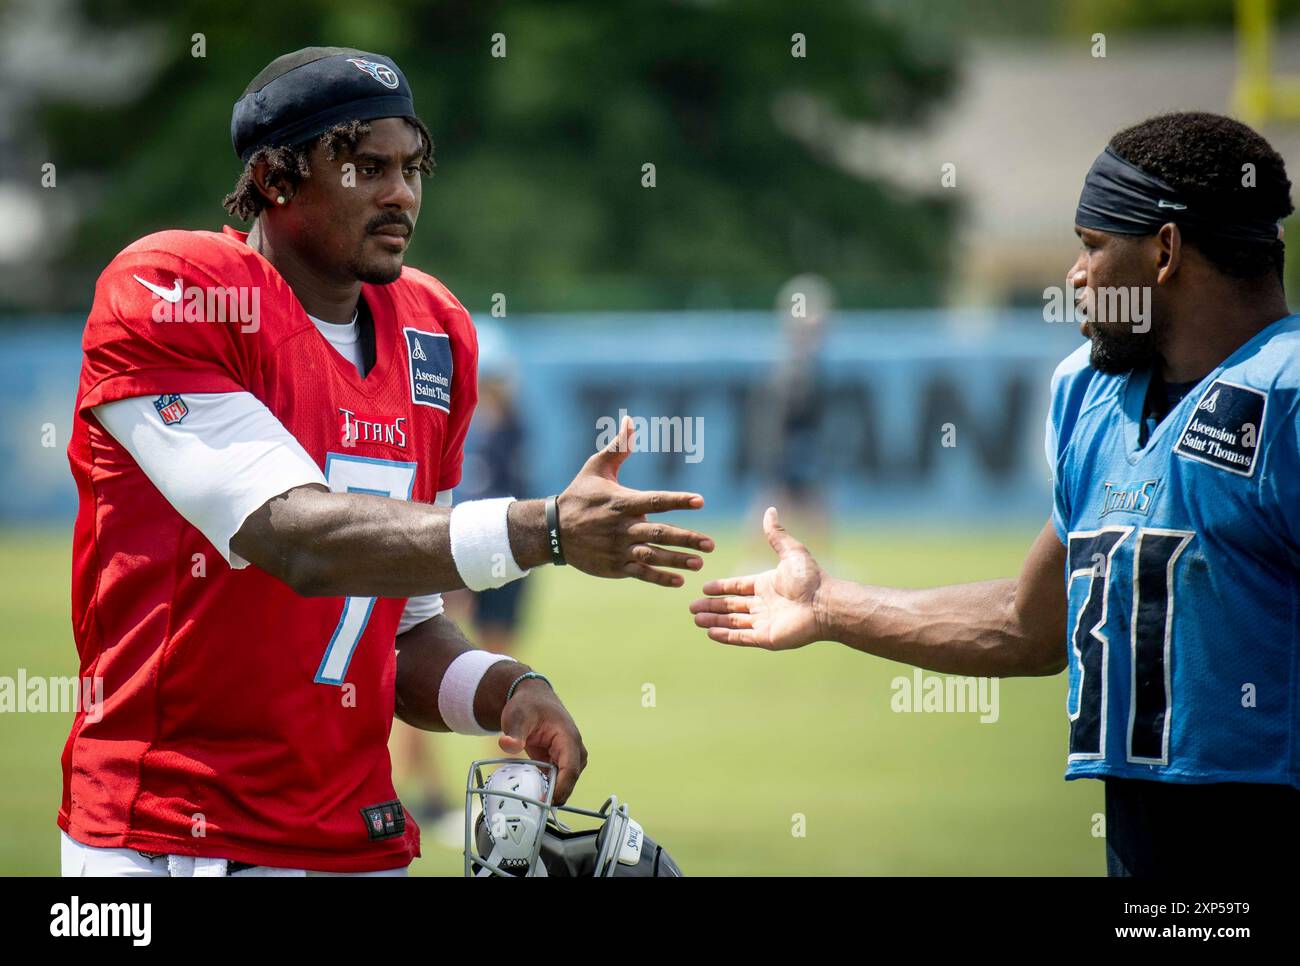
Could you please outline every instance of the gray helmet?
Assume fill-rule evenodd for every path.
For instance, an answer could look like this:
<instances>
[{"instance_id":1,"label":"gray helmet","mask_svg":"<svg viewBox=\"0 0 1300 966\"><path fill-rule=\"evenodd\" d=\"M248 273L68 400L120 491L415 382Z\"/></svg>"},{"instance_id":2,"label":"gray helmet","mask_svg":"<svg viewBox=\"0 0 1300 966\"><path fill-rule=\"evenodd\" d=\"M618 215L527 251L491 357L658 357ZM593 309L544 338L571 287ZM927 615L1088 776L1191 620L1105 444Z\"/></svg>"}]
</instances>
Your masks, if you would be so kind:
<instances>
[{"instance_id":1,"label":"gray helmet","mask_svg":"<svg viewBox=\"0 0 1300 966\"><path fill-rule=\"evenodd\" d=\"M653 877L681 875L680 869L664 849L644 834L641 825L631 817L627 805L611 795L598 811L552 804L552 791L557 770L552 763L514 759L492 759L472 762L467 783L464 858L465 876ZM596 820L599 824L595 828L571 829L560 820L560 812ZM485 768L493 768L485 780Z\"/></svg>"}]
</instances>

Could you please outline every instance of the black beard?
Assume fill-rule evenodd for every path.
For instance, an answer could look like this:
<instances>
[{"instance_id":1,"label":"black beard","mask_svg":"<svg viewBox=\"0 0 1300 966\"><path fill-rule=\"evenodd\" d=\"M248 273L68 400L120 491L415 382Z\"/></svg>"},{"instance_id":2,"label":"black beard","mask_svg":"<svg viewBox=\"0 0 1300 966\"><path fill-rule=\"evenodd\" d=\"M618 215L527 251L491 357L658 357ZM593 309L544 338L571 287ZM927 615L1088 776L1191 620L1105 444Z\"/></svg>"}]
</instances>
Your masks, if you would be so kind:
<instances>
[{"instance_id":1,"label":"black beard","mask_svg":"<svg viewBox=\"0 0 1300 966\"><path fill-rule=\"evenodd\" d=\"M381 267L360 262L358 259L348 265L351 274L359 281L363 283L384 285L394 282L400 277L402 266L400 261L393 267Z\"/></svg>"},{"instance_id":2,"label":"black beard","mask_svg":"<svg viewBox=\"0 0 1300 966\"><path fill-rule=\"evenodd\" d=\"M1119 375L1138 370L1150 368L1160 359L1153 326L1151 331L1142 334L1130 333L1115 334L1103 333L1094 327L1091 334L1090 365L1101 373Z\"/></svg>"}]
</instances>

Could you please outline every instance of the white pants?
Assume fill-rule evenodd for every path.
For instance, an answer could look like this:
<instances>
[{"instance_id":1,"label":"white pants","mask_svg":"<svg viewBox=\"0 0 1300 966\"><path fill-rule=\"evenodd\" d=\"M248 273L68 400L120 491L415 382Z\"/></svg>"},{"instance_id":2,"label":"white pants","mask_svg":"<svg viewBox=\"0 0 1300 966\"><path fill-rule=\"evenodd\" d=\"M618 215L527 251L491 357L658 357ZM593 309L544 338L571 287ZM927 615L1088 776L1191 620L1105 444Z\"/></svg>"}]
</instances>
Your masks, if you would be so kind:
<instances>
[{"instance_id":1,"label":"white pants","mask_svg":"<svg viewBox=\"0 0 1300 966\"><path fill-rule=\"evenodd\" d=\"M162 855L152 858L130 848L106 848L90 846L77 842L61 831L61 874L65 877L182 877L227 876L227 860L174 855ZM393 877L408 875L408 867L366 872L340 873L256 866L229 874L230 877L281 877L336 876Z\"/></svg>"}]
</instances>

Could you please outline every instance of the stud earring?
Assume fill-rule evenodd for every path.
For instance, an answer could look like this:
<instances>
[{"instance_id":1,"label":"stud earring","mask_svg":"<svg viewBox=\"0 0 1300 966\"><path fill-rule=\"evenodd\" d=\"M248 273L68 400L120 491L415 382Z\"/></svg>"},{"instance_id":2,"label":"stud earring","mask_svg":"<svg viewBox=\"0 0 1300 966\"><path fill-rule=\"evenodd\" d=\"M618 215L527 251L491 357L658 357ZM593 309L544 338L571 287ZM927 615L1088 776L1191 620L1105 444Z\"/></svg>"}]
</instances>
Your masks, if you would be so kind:
<instances>
[{"instance_id":1,"label":"stud earring","mask_svg":"<svg viewBox=\"0 0 1300 966\"><path fill-rule=\"evenodd\" d=\"M286 202L286 198L282 195L278 195L276 199L276 203L283 206Z\"/></svg>"}]
</instances>

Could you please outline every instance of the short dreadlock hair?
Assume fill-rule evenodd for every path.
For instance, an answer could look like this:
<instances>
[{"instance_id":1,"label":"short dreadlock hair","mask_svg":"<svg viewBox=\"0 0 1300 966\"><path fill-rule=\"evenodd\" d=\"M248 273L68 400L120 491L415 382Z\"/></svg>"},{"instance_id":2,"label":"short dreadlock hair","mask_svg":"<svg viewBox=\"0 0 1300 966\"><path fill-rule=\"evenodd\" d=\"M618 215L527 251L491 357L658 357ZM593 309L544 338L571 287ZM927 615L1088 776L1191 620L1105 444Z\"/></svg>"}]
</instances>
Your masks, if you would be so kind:
<instances>
[{"instance_id":1,"label":"short dreadlock hair","mask_svg":"<svg viewBox=\"0 0 1300 966\"><path fill-rule=\"evenodd\" d=\"M232 191L223 198L223 207L233 216L244 221L252 220L269 205L255 184L252 173L257 163L265 161L271 177L293 187L312 175L308 158L318 143L323 146L328 160L336 160L341 153L353 151L371 129L367 121L353 120L336 125L310 141L300 145L259 148L252 154ZM417 117L403 117L405 121L417 130L422 139L422 151L418 168L426 177L434 171L434 148L431 136L425 124Z\"/></svg>"},{"instance_id":2,"label":"short dreadlock hair","mask_svg":"<svg viewBox=\"0 0 1300 966\"><path fill-rule=\"evenodd\" d=\"M1110 141L1110 148L1126 161L1163 180L1189 198L1279 222L1294 211L1284 160L1259 133L1237 120L1206 112L1186 112L1160 115L1117 133ZM1273 271L1280 281L1283 275L1285 247L1281 239L1271 242L1245 242L1221 238L1208 231L1180 226L1183 238L1224 274L1241 279L1261 279ZM1246 183L1246 164L1253 165L1254 184Z\"/></svg>"}]
</instances>

